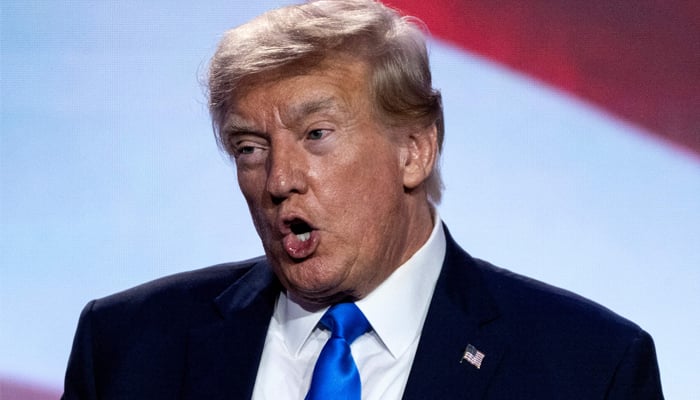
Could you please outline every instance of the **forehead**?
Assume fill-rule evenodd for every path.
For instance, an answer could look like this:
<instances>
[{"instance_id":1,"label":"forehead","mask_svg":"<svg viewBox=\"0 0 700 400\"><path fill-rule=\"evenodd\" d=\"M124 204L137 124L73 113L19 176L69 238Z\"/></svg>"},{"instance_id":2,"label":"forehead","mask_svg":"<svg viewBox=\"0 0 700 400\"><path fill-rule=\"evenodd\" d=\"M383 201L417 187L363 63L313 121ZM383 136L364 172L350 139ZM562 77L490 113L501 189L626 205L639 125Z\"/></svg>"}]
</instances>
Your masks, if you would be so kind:
<instances>
[{"instance_id":1,"label":"forehead","mask_svg":"<svg viewBox=\"0 0 700 400\"><path fill-rule=\"evenodd\" d=\"M227 113L227 124L237 120L253 118L273 111L281 117L295 117L321 112L349 112L358 107L366 107L372 103L368 69L366 62L346 57L328 58L312 67L288 67L260 74L250 78L236 90Z\"/></svg>"}]
</instances>

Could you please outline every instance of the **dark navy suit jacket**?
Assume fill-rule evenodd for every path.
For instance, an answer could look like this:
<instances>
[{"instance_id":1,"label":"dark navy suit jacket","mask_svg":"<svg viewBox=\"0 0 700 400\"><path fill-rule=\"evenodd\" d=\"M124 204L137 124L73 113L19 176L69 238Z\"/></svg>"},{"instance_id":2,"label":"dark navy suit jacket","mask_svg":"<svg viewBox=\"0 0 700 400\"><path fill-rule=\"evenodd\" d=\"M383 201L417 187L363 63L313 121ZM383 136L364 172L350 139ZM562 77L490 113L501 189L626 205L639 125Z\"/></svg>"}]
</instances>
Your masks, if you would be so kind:
<instances>
[{"instance_id":1,"label":"dark navy suit jacket","mask_svg":"<svg viewBox=\"0 0 700 400\"><path fill-rule=\"evenodd\" d=\"M636 325L597 305L576 295L512 273L471 257L457 245L448 233L446 258L433 297L403 399L663 399L654 347L651 337ZM64 399L248 399L251 395L268 326L277 296L282 289L263 257L244 262L226 264L164 278L87 304L81 316L67 370ZM459 363L468 344L485 355L479 369L467 361Z\"/></svg>"}]
</instances>

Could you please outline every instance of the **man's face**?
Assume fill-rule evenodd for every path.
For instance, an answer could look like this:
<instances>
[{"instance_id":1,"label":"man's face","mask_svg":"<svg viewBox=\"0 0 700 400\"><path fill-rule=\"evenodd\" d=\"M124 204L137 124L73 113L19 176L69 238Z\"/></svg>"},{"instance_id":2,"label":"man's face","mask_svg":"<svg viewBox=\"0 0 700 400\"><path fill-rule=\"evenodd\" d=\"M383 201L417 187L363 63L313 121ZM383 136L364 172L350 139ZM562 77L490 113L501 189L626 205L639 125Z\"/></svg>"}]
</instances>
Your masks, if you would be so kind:
<instances>
[{"instance_id":1,"label":"man's face","mask_svg":"<svg viewBox=\"0 0 700 400\"><path fill-rule=\"evenodd\" d=\"M292 297L310 306L327 304L346 298L361 298L371 291L413 254L427 237L431 227L416 226L417 213L424 217L428 202L419 200L406 188L407 176L406 162L412 157L410 141L396 138L375 118L370 97L365 64L342 57L322 64L298 75L262 76L242 90L231 108L223 128L225 139L235 158L240 188L247 201L256 228L275 272Z\"/></svg>"}]
</instances>

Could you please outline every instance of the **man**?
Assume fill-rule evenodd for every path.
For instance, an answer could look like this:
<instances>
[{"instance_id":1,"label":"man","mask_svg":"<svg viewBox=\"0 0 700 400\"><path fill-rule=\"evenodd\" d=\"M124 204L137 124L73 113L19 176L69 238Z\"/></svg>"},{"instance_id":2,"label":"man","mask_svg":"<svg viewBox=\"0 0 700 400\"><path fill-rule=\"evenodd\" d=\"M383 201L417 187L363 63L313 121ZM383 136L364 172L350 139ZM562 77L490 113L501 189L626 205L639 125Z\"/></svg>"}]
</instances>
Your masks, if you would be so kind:
<instances>
[{"instance_id":1,"label":"man","mask_svg":"<svg viewBox=\"0 0 700 400\"><path fill-rule=\"evenodd\" d=\"M436 167L443 136L442 111L439 92L432 88L424 38L415 22L372 0L340 1L326 0L272 11L226 34L211 62L209 81L211 115L221 147L235 159L238 180L266 253L264 257L167 277L88 304L82 314L67 371L64 397L68 399L299 399L306 398L425 399L662 399L653 343L649 335L634 324L578 296L514 274L470 257L454 242L436 214L442 185ZM332 359L345 363L342 372Z\"/></svg>"}]
</instances>

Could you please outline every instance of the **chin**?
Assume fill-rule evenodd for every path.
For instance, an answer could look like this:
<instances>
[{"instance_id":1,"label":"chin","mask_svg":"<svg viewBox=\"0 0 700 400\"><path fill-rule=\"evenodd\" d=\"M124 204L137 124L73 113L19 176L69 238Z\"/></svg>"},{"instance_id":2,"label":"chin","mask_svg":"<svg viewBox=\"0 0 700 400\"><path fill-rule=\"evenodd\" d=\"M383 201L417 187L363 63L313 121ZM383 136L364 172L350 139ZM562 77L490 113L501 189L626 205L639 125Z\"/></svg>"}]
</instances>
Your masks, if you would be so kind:
<instances>
[{"instance_id":1,"label":"chin","mask_svg":"<svg viewBox=\"0 0 700 400\"><path fill-rule=\"evenodd\" d=\"M323 308L335 304L343 302L353 302L359 299L350 293L342 292L326 295L311 294L313 295L298 294L296 295L292 294L292 299L301 305L306 309L311 311Z\"/></svg>"},{"instance_id":2,"label":"chin","mask_svg":"<svg viewBox=\"0 0 700 400\"><path fill-rule=\"evenodd\" d=\"M351 289L340 289L338 284L325 282L317 282L313 285L303 284L295 284L288 281L287 288L288 295L295 301L299 303L306 308L320 308L337 303L347 301L355 301L359 299L356 291Z\"/></svg>"}]
</instances>

